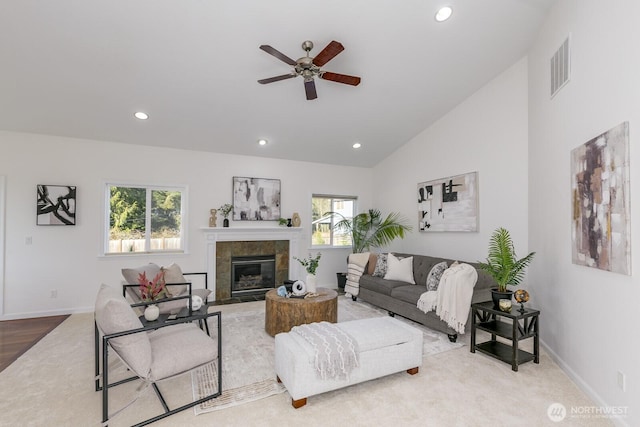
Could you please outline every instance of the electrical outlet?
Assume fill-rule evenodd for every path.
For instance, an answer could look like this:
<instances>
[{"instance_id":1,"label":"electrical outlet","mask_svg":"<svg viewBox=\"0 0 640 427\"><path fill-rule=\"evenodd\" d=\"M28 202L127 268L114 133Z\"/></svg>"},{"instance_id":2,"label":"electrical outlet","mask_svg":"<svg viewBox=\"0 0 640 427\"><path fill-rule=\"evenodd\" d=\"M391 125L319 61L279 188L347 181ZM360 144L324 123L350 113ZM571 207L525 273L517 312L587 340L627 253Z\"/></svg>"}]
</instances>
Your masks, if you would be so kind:
<instances>
[{"instance_id":1,"label":"electrical outlet","mask_svg":"<svg viewBox=\"0 0 640 427\"><path fill-rule=\"evenodd\" d=\"M25 244L28 245L32 245L32 238L31 236L27 236L25 239Z\"/></svg>"},{"instance_id":2,"label":"electrical outlet","mask_svg":"<svg viewBox=\"0 0 640 427\"><path fill-rule=\"evenodd\" d=\"M617 374L617 380L619 388L624 392L625 390L626 392L626 377L624 373L620 371L618 371Z\"/></svg>"},{"instance_id":3,"label":"electrical outlet","mask_svg":"<svg viewBox=\"0 0 640 427\"><path fill-rule=\"evenodd\" d=\"M54 290L51 290L50 294L50 298L57 298L58 294L58 293L56 289L52 289Z\"/></svg>"}]
</instances>

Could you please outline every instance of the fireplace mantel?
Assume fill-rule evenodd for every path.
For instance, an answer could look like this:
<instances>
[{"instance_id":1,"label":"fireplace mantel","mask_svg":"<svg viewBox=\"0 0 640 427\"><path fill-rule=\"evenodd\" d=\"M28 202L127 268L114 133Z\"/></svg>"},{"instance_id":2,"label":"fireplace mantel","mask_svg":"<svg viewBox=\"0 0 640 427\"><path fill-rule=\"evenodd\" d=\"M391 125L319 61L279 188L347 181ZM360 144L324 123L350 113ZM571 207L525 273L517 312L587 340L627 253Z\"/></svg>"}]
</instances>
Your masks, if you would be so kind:
<instances>
[{"instance_id":1,"label":"fireplace mantel","mask_svg":"<svg viewBox=\"0 0 640 427\"><path fill-rule=\"evenodd\" d=\"M207 261L207 271L210 282L209 288L212 290L211 297L215 301L216 289L216 246L217 242L226 241L254 241L285 240L289 240L289 266L290 274L296 274L291 277L297 277L299 263L294 263L293 257L298 254L299 241L302 228L297 227L204 227L202 229L205 235L205 241Z\"/></svg>"}]
</instances>

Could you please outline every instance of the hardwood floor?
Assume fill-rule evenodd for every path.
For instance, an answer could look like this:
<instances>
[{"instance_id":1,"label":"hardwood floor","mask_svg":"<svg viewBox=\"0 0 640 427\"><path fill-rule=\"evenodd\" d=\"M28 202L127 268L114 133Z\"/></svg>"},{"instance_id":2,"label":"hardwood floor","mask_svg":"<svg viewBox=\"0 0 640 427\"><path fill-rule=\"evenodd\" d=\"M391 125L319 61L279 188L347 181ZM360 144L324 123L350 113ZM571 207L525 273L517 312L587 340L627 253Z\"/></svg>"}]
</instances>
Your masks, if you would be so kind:
<instances>
[{"instance_id":1,"label":"hardwood floor","mask_svg":"<svg viewBox=\"0 0 640 427\"><path fill-rule=\"evenodd\" d=\"M68 315L56 316L27 319L0 321L0 373L8 366L66 319Z\"/></svg>"}]
</instances>

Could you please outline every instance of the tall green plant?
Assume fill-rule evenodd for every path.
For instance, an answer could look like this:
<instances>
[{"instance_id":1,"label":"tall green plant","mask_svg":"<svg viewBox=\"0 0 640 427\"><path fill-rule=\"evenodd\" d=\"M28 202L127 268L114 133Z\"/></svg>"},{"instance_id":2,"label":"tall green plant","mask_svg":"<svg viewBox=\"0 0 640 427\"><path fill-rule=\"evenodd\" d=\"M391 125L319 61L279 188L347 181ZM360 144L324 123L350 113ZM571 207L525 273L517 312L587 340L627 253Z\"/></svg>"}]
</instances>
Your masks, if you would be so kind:
<instances>
[{"instance_id":1,"label":"tall green plant","mask_svg":"<svg viewBox=\"0 0 640 427\"><path fill-rule=\"evenodd\" d=\"M479 268L492 276L497 283L499 292L505 292L510 285L516 286L524 279L524 271L533 259L535 252L530 253L521 259L517 259L513 242L508 231L502 227L495 230L490 240L489 246L488 257L485 262L478 262Z\"/></svg>"},{"instance_id":2,"label":"tall green plant","mask_svg":"<svg viewBox=\"0 0 640 427\"><path fill-rule=\"evenodd\" d=\"M350 219L345 217L338 213L330 212L330 214L339 216L343 218L334 225L334 228L351 235L352 239L352 249L354 253L359 253L369 251L371 247L383 247L387 245L397 238L404 238L406 232L411 231L411 226L407 225L405 219L398 213L390 213L384 220L381 213L378 209L369 209L368 212L364 212L357 215Z\"/></svg>"}]
</instances>

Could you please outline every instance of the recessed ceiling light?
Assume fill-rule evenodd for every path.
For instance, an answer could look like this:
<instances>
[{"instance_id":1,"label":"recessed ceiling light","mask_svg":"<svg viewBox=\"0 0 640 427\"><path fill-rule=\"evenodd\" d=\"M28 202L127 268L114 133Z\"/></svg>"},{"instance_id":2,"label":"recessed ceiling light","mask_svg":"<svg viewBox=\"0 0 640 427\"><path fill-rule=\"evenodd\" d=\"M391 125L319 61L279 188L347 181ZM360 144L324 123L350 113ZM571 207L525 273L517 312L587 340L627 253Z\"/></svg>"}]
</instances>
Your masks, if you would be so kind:
<instances>
[{"instance_id":1,"label":"recessed ceiling light","mask_svg":"<svg viewBox=\"0 0 640 427\"><path fill-rule=\"evenodd\" d=\"M146 120L149 118L148 114L147 114L143 112L138 112L134 113L134 115L137 119L142 120Z\"/></svg>"},{"instance_id":2,"label":"recessed ceiling light","mask_svg":"<svg viewBox=\"0 0 640 427\"><path fill-rule=\"evenodd\" d=\"M437 12L434 19L438 22L442 22L445 21L451 17L452 13L452 8L448 6L447 6L440 8Z\"/></svg>"},{"instance_id":3,"label":"recessed ceiling light","mask_svg":"<svg viewBox=\"0 0 640 427\"><path fill-rule=\"evenodd\" d=\"M265 139L260 139L259 141L258 139L258 144L262 146L267 145L268 141Z\"/></svg>"},{"instance_id":4,"label":"recessed ceiling light","mask_svg":"<svg viewBox=\"0 0 640 427\"><path fill-rule=\"evenodd\" d=\"M361 146L361 143L357 142L355 143L351 146L355 149L357 149L361 148L362 144Z\"/></svg>"}]
</instances>

